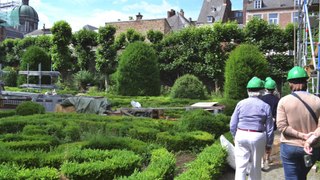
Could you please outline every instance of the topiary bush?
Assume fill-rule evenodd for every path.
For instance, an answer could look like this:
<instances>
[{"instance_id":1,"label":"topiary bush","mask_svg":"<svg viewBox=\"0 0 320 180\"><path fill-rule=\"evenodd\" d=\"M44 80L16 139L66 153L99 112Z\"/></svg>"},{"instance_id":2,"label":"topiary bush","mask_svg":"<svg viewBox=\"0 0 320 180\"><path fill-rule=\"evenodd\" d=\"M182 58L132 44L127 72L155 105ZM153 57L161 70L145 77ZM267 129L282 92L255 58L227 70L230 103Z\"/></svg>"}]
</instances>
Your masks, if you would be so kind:
<instances>
[{"instance_id":1,"label":"topiary bush","mask_svg":"<svg viewBox=\"0 0 320 180\"><path fill-rule=\"evenodd\" d=\"M256 46L247 44L243 44L238 46L234 51L232 51L226 63L225 74L224 97L228 99L242 99L247 97L247 92L246 87L247 83L253 76L257 76L263 79L266 77L268 70L268 63L266 59Z\"/></svg>"},{"instance_id":2,"label":"topiary bush","mask_svg":"<svg viewBox=\"0 0 320 180\"><path fill-rule=\"evenodd\" d=\"M186 112L179 121L178 127L180 130L187 131L196 131L198 130L205 131L212 134L216 135L216 137L218 137L229 130L229 122L230 118L224 114L220 114L214 115L211 113L202 109L194 109L196 110L191 110Z\"/></svg>"},{"instance_id":3,"label":"topiary bush","mask_svg":"<svg viewBox=\"0 0 320 180\"><path fill-rule=\"evenodd\" d=\"M16 114L19 115L23 116L26 115L39 114L43 114L45 113L45 109L42 105L35 102L30 101L26 101L24 102L23 102L17 106L16 110Z\"/></svg>"},{"instance_id":4,"label":"topiary bush","mask_svg":"<svg viewBox=\"0 0 320 180\"><path fill-rule=\"evenodd\" d=\"M176 80L171 90L171 94L170 94L172 98L180 98L199 99L207 99L205 87L201 81L195 76L193 75L187 74L183 76L182 76Z\"/></svg>"},{"instance_id":5,"label":"topiary bush","mask_svg":"<svg viewBox=\"0 0 320 180\"><path fill-rule=\"evenodd\" d=\"M117 90L120 95L135 96L158 96L160 93L160 77L157 56L154 49L146 43L138 41L130 44L128 46L123 52L120 58L119 65L117 71L116 79L117 85Z\"/></svg>"}]
</instances>

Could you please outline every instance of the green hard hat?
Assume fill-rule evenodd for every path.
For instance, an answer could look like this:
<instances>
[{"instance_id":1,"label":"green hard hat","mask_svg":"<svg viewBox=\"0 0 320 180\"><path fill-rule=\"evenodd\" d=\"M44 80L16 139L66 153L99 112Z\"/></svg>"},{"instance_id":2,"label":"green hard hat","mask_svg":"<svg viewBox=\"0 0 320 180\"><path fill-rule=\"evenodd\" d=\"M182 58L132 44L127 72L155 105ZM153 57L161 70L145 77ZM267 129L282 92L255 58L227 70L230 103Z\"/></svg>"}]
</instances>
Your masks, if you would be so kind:
<instances>
[{"instance_id":1,"label":"green hard hat","mask_svg":"<svg viewBox=\"0 0 320 180\"><path fill-rule=\"evenodd\" d=\"M306 78L307 80L308 76L307 73L303 68L299 66L296 66L292 68L288 73L287 80L295 79Z\"/></svg>"},{"instance_id":2,"label":"green hard hat","mask_svg":"<svg viewBox=\"0 0 320 180\"><path fill-rule=\"evenodd\" d=\"M253 89L264 88L263 81L259 78L255 76L256 77L254 77L250 80L249 81L247 85L247 89Z\"/></svg>"},{"instance_id":3,"label":"green hard hat","mask_svg":"<svg viewBox=\"0 0 320 180\"><path fill-rule=\"evenodd\" d=\"M265 81L272 80L272 78L271 77L267 77L265 80Z\"/></svg>"},{"instance_id":4,"label":"green hard hat","mask_svg":"<svg viewBox=\"0 0 320 180\"><path fill-rule=\"evenodd\" d=\"M276 87L276 82L270 78L269 80L268 78L268 82L267 80L264 86L265 88L266 89L275 89Z\"/></svg>"}]
</instances>

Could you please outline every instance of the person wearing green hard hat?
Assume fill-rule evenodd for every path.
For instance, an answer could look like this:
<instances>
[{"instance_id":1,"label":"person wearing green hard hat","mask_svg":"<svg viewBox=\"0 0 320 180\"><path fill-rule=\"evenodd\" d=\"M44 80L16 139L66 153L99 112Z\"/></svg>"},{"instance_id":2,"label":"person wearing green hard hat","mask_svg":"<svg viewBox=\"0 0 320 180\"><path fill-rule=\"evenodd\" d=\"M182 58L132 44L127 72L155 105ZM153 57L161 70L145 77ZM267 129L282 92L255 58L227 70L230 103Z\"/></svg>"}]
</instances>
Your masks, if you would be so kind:
<instances>
[{"instance_id":1,"label":"person wearing green hard hat","mask_svg":"<svg viewBox=\"0 0 320 180\"><path fill-rule=\"evenodd\" d=\"M278 104L277 111L277 127L281 134L280 155L284 169L285 179L306 179L309 171L314 163L311 159L318 159L320 155L320 148L313 146L319 141L320 133L320 123L318 123L320 115L320 99L316 96L308 92L307 91L307 84L308 76L306 71L301 66L294 66L288 73L287 79L292 93L281 98Z\"/></svg>"},{"instance_id":2,"label":"person wearing green hard hat","mask_svg":"<svg viewBox=\"0 0 320 180\"><path fill-rule=\"evenodd\" d=\"M278 103L280 99L280 98L275 95L276 88L277 84L276 83L271 77L267 77L266 80L264 87L265 89L265 94L261 97L261 101L262 100L270 106L272 114L274 126L274 131L277 129L276 124L276 112ZM266 153L263 159L262 164L262 169L265 170L269 169L269 163L271 160L270 161L271 150L270 153Z\"/></svg>"},{"instance_id":3,"label":"person wearing green hard hat","mask_svg":"<svg viewBox=\"0 0 320 180\"><path fill-rule=\"evenodd\" d=\"M273 138L274 134L273 129L274 124L273 123L271 110L270 106L259 98L264 87L263 81L259 77L254 77L249 80L246 87L247 91L249 97L242 100L238 102L234 111L231 117L230 124L230 132L234 138L235 146L235 161L236 167L235 180L246 179L247 173L250 179L261 179L261 159L265 152L266 151L270 151L273 143Z\"/></svg>"}]
</instances>

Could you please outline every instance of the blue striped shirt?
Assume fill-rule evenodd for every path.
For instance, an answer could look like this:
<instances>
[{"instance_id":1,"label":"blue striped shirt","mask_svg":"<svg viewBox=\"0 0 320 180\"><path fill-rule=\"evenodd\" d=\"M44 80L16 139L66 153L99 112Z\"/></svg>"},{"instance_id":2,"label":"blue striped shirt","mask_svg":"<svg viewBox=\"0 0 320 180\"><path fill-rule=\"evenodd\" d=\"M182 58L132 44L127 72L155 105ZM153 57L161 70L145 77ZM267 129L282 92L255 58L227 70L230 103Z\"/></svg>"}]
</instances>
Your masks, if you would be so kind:
<instances>
[{"instance_id":1,"label":"blue striped shirt","mask_svg":"<svg viewBox=\"0 0 320 180\"><path fill-rule=\"evenodd\" d=\"M238 129L238 128L245 129L247 129L259 131L265 131L267 136L267 147L271 147L273 143L274 135L273 131L274 125L270 106L257 97L250 97L245 99L244 99L239 102L238 103L232 115L230 123L230 132L234 138Z\"/></svg>"}]
</instances>

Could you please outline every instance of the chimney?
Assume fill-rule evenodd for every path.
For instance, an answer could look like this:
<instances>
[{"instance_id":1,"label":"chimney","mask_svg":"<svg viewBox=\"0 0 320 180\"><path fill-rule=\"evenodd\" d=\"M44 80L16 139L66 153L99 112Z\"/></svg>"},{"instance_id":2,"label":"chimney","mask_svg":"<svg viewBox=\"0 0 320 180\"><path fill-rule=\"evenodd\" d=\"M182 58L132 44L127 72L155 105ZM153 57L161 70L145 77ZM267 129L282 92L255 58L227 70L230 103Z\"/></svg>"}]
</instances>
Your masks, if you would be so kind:
<instances>
[{"instance_id":1,"label":"chimney","mask_svg":"<svg viewBox=\"0 0 320 180\"><path fill-rule=\"evenodd\" d=\"M184 16L184 12L182 8L180 11L180 14L183 18Z\"/></svg>"},{"instance_id":2,"label":"chimney","mask_svg":"<svg viewBox=\"0 0 320 180\"><path fill-rule=\"evenodd\" d=\"M137 16L136 14L136 21L138 21L142 20L142 16L143 17L140 13L140 11Z\"/></svg>"},{"instance_id":3,"label":"chimney","mask_svg":"<svg viewBox=\"0 0 320 180\"><path fill-rule=\"evenodd\" d=\"M175 15L176 14L175 10L171 9L170 11L167 11L167 18L169 18Z\"/></svg>"}]
</instances>

